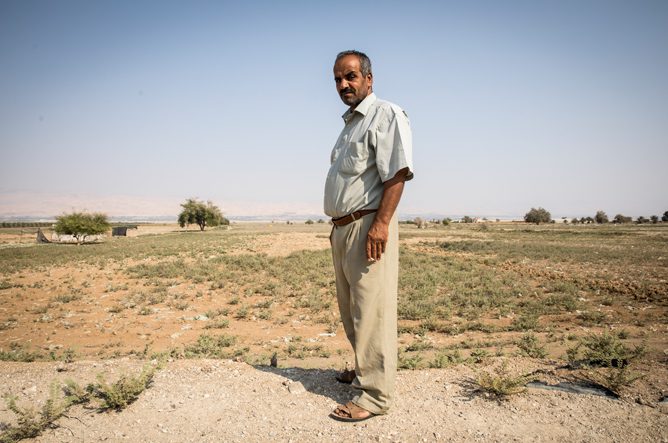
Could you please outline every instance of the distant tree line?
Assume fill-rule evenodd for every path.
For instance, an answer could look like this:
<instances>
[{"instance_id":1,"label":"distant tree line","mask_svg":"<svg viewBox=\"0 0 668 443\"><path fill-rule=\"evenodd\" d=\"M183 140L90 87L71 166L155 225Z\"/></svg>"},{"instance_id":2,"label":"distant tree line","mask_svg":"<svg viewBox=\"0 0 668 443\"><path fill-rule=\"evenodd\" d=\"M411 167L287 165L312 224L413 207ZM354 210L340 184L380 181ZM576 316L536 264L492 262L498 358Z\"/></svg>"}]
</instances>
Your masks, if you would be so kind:
<instances>
[{"instance_id":1,"label":"distant tree line","mask_svg":"<svg viewBox=\"0 0 668 443\"><path fill-rule=\"evenodd\" d=\"M53 222L26 222L20 221L12 222L4 221L0 223L0 227L5 228L22 228L43 227L49 227L53 225Z\"/></svg>"},{"instance_id":2,"label":"distant tree line","mask_svg":"<svg viewBox=\"0 0 668 443\"><path fill-rule=\"evenodd\" d=\"M635 222L632 217L621 214L616 214L612 220L610 221L607 215L604 211L599 210L593 218L591 217L573 218L570 222L573 224L604 224L608 223L619 224L627 224L631 223L642 224L656 224L660 222L668 222L668 211L665 211L662 217L655 215L653 215L648 218L641 216L637 217Z\"/></svg>"}]
</instances>

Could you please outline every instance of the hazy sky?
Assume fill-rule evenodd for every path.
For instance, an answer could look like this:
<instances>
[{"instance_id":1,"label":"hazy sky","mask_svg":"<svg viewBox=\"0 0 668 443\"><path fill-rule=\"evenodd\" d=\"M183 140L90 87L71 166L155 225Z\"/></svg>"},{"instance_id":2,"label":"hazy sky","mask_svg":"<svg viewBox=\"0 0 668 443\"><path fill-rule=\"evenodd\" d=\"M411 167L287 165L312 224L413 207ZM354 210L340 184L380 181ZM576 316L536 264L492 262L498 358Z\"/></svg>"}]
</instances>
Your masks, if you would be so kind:
<instances>
[{"instance_id":1,"label":"hazy sky","mask_svg":"<svg viewBox=\"0 0 668 443\"><path fill-rule=\"evenodd\" d=\"M342 126L343 105L335 92L331 68L337 51L354 48L366 52L373 62L376 95L404 107L411 120L414 136L415 179L407 185L400 209L401 214L433 213L447 215L520 216L533 206L545 206L555 217L592 215L601 208L611 217L618 213L647 216L668 211L668 1L400 1L357 2L283 1L212 2L124 1L48 1L0 0L0 217L19 214L56 215L73 209L102 210L111 215L177 214L180 202L192 196L213 200L228 216L289 212L320 214L330 150Z\"/></svg>"}]
</instances>

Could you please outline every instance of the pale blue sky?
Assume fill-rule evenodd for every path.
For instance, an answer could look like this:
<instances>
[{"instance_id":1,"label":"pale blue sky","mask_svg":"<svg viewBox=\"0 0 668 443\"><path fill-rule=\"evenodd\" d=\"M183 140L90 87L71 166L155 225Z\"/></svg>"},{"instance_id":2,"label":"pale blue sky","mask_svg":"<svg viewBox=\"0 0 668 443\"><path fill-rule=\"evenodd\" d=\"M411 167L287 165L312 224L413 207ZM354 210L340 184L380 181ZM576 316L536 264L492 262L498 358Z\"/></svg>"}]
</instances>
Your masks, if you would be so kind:
<instances>
[{"instance_id":1,"label":"pale blue sky","mask_svg":"<svg viewBox=\"0 0 668 443\"><path fill-rule=\"evenodd\" d=\"M410 116L414 134L415 179L408 185L399 211L404 214L520 216L533 206L544 206L556 217L593 215L597 209L634 216L660 214L668 209L665 179L668 155L668 1L617 1L335 2L299 1L267 2L48 1L0 0L0 217L15 214L57 215L72 209L104 210L112 215L177 214L180 202L191 196L214 200L229 216L289 211L319 215L330 150L343 123L339 116L346 110L335 92L331 69L337 51L354 48L364 51L372 58L377 96L401 105Z\"/></svg>"}]
</instances>

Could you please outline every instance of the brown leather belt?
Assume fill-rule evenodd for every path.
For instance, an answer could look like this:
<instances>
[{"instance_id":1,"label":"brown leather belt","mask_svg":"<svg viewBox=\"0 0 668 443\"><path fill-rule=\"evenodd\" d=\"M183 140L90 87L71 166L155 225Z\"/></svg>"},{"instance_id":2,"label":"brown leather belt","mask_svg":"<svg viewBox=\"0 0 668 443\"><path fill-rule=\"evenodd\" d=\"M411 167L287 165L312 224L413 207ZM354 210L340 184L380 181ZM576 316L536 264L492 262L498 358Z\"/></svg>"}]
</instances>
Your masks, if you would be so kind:
<instances>
[{"instance_id":1,"label":"brown leather belt","mask_svg":"<svg viewBox=\"0 0 668 443\"><path fill-rule=\"evenodd\" d=\"M377 209L367 209L363 210L359 210L342 217L336 218L332 218L332 223L336 226L344 226L369 214L373 213L377 211Z\"/></svg>"}]
</instances>

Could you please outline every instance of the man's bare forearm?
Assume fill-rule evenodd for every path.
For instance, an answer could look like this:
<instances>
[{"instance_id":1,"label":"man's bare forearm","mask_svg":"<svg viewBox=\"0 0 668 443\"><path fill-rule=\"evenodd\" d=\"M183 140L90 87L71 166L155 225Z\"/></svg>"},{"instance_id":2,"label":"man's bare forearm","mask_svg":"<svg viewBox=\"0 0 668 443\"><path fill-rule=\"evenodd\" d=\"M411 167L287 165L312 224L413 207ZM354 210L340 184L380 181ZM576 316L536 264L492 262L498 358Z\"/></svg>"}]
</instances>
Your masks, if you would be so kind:
<instances>
[{"instance_id":1,"label":"man's bare forearm","mask_svg":"<svg viewBox=\"0 0 668 443\"><path fill-rule=\"evenodd\" d=\"M375 219L370 228L367 237L366 254L368 260L373 261L380 260L381 256L385 251L385 247L389 236L389 224L397 208L403 192L404 185L408 172L408 168L404 168L397 173L393 178L384 183L383 193L378 210L375 215Z\"/></svg>"}]
</instances>

